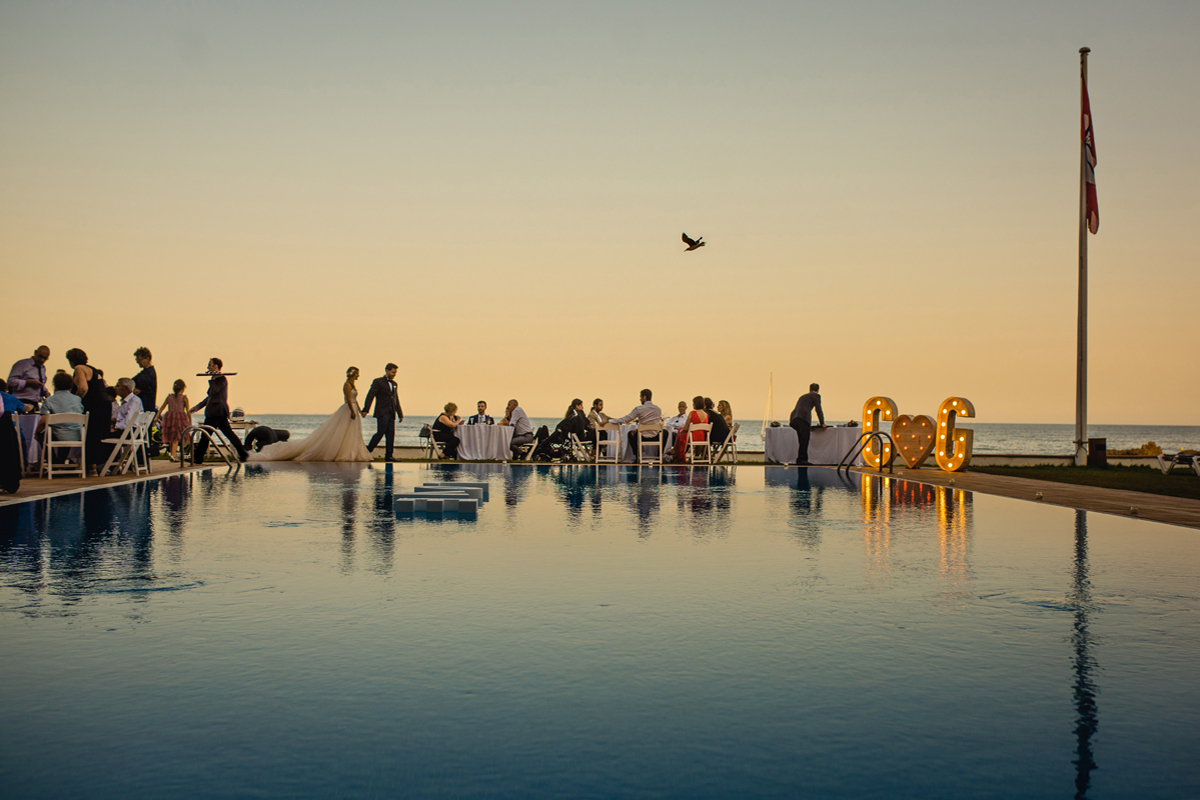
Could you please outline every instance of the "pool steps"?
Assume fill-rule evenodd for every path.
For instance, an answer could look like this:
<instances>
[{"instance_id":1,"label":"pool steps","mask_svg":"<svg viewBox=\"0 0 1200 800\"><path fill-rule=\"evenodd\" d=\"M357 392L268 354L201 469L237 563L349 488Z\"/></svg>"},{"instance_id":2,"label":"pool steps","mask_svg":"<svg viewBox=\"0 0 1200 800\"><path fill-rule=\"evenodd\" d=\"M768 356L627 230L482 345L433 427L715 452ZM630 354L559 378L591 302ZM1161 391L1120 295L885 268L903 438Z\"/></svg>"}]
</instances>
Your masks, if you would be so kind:
<instances>
[{"instance_id":1,"label":"pool steps","mask_svg":"<svg viewBox=\"0 0 1200 800\"><path fill-rule=\"evenodd\" d=\"M406 516L418 513L429 515L455 514L460 518L472 518L476 516L480 505L488 500L488 483L426 482L425 484L405 491L395 493L393 499L393 510L399 516Z\"/></svg>"}]
</instances>

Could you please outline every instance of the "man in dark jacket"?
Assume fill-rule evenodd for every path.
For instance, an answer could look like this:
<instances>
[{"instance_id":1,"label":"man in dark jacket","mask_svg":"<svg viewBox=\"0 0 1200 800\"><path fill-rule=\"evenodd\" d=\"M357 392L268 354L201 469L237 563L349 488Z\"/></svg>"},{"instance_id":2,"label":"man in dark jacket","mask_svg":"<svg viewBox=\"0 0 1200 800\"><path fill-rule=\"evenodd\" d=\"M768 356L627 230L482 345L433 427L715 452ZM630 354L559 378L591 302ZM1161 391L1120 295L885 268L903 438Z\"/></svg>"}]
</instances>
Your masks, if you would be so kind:
<instances>
[{"instance_id":1,"label":"man in dark jacket","mask_svg":"<svg viewBox=\"0 0 1200 800\"><path fill-rule=\"evenodd\" d=\"M374 416L376 420L377 430L368 443L367 449L371 453L381 440L385 438L385 462L395 462L394 455L395 425L403 420L404 416L397 394L397 386L394 380L399 366L389 362L385 368L385 375L373 381L362 408L363 415L370 413L372 402L376 402Z\"/></svg>"},{"instance_id":2,"label":"man in dark jacket","mask_svg":"<svg viewBox=\"0 0 1200 800\"><path fill-rule=\"evenodd\" d=\"M230 413L228 401L228 380L221 372L223 365L222 359L213 357L208 363L208 373L211 374L207 397L191 409L189 413L195 413L201 409L205 409L205 417L204 424L212 427L222 432L236 450L240 461L244 462L248 455L241 440L232 430L229 420ZM202 435L194 447L193 460L196 464L202 463L208 447L208 436Z\"/></svg>"},{"instance_id":3,"label":"man in dark jacket","mask_svg":"<svg viewBox=\"0 0 1200 800\"><path fill-rule=\"evenodd\" d=\"M818 384L812 383L808 393L800 397L790 416L790 426L796 430L799 442L796 465L805 466L809 465L808 456L808 448L811 435L811 411L816 410L820 423L820 427L824 428L825 424Z\"/></svg>"}]
</instances>

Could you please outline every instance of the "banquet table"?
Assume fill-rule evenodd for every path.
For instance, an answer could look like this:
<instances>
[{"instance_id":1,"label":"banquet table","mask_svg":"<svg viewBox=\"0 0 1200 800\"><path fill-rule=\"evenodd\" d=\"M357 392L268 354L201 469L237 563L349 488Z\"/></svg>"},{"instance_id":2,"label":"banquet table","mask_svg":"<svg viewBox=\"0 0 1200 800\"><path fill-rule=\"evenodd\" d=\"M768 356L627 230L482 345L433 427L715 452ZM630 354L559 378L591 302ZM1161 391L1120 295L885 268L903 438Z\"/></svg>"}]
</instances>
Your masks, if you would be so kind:
<instances>
[{"instance_id":1,"label":"banquet table","mask_svg":"<svg viewBox=\"0 0 1200 800\"><path fill-rule=\"evenodd\" d=\"M855 443L863 432L861 427L850 428L832 427L822 429L813 427L809 444L808 460L814 464L837 465ZM790 427L768 427L765 432L764 451L765 463L790 464L795 462L798 446L798 438L795 430ZM860 454L854 461L854 465L861 466L865 463Z\"/></svg>"},{"instance_id":2,"label":"banquet table","mask_svg":"<svg viewBox=\"0 0 1200 800\"><path fill-rule=\"evenodd\" d=\"M455 429L460 442L458 453L459 459L469 461L496 460L509 460L511 456L511 444L514 428L510 426L487 425L483 424L466 425L464 424Z\"/></svg>"},{"instance_id":3,"label":"banquet table","mask_svg":"<svg viewBox=\"0 0 1200 800\"><path fill-rule=\"evenodd\" d=\"M40 418L38 414L23 414L12 417L17 421L24 448L27 470L34 470L39 467L41 446L36 436L36 429L37 423Z\"/></svg>"}]
</instances>

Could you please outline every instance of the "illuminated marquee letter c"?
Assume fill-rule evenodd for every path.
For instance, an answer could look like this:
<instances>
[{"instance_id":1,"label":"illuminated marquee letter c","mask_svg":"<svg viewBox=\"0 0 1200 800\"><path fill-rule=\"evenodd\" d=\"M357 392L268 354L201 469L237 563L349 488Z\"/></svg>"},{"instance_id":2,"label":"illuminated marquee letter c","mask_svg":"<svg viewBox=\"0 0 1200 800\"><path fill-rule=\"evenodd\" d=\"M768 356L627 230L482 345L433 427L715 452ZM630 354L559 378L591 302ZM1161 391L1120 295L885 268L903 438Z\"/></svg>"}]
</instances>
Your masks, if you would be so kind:
<instances>
[{"instance_id":1,"label":"illuminated marquee letter c","mask_svg":"<svg viewBox=\"0 0 1200 800\"><path fill-rule=\"evenodd\" d=\"M898 413L898 407L892 399L880 396L869 398L864 405L862 415L862 425L864 435L869 433L880 432L882 421L894 421ZM891 458L892 453L890 447L886 442L882 444L883 453L875 452L875 443L871 442L865 447L862 453L862 457L866 465L879 468L881 462Z\"/></svg>"}]
</instances>

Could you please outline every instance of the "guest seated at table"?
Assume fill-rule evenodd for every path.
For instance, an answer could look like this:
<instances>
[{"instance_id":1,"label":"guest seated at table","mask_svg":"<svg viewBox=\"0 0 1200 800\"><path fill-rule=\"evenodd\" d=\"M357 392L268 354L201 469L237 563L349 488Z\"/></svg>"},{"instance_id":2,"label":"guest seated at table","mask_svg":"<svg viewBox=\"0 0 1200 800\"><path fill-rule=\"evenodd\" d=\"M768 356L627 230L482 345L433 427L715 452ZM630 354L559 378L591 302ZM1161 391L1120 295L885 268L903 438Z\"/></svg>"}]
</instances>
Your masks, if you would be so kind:
<instances>
[{"instance_id":1,"label":"guest seated at table","mask_svg":"<svg viewBox=\"0 0 1200 800\"><path fill-rule=\"evenodd\" d=\"M678 404L678 414L664 421L664 427L678 433L680 429L684 426L687 421L688 413L688 406L686 402L681 400Z\"/></svg>"},{"instance_id":2,"label":"guest seated at table","mask_svg":"<svg viewBox=\"0 0 1200 800\"><path fill-rule=\"evenodd\" d=\"M438 416L432 426L433 439L442 444L447 457L452 460L457 460L459 443L455 429L462 423L461 419L457 414L457 405L451 401L444 406L444 413Z\"/></svg>"},{"instance_id":3,"label":"guest seated at table","mask_svg":"<svg viewBox=\"0 0 1200 800\"><path fill-rule=\"evenodd\" d=\"M652 391L648 389L642 389L639 395L641 404L633 409L629 414L612 421L618 424L625 424L633 422L644 425L662 422L662 411L658 406L652 403ZM629 447L637 458L638 452L637 429L628 432ZM652 439L659 438L657 434L650 432L643 432L642 439Z\"/></svg>"},{"instance_id":4,"label":"guest seated at table","mask_svg":"<svg viewBox=\"0 0 1200 800\"><path fill-rule=\"evenodd\" d=\"M513 457L515 458L521 446L531 443L534 439L534 435L532 425L527 415L519 405L517 399L510 399L507 406L505 418L498 424L502 426L512 426L514 430L510 446Z\"/></svg>"},{"instance_id":5,"label":"guest seated at table","mask_svg":"<svg viewBox=\"0 0 1200 800\"><path fill-rule=\"evenodd\" d=\"M41 404L41 413L43 417L52 414L85 414L82 400L71 391L74 384L72 376L61 370L52 379L54 393ZM77 423L54 423L52 427L52 439L59 441L82 441L82 426ZM44 418L39 421L37 429L39 434L44 430L46 422ZM56 452L56 458L67 454L61 449Z\"/></svg>"},{"instance_id":6,"label":"guest seated at table","mask_svg":"<svg viewBox=\"0 0 1200 800\"><path fill-rule=\"evenodd\" d=\"M710 440L714 447L720 447L728 437L730 432L730 427L723 416L715 410L712 398L704 397L705 409L709 418L708 421L713 425Z\"/></svg>"},{"instance_id":7,"label":"guest seated at table","mask_svg":"<svg viewBox=\"0 0 1200 800\"><path fill-rule=\"evenodd\" d=\"M701 431L691 431L692 424L704 424L709 422L708 414L704 409L704 396L695 396L693 400L693 410L686 417L685 422L677 434L675 446L676 461L682 464L685 460L688 440L703 441L705 434Z\"/></svg>"},{"instance_id":8,"label":"guest seated at table","mask_svg":"<svg viewBox=\"0 0 1200 800\"><path fill-rule=\"evenodd\" d=\"M563 420L556 427L556 431L562 431L564 436L574 433L581 441L589 439L589 419L583 408L583 400L576 398L571 403L567 410Z\"/></svg>"},{"instance_id":9,"label":"guest seated at table","mask_svg":"<svg viewBox=\"0 0 1200 800\"><path fill-rule=\"evenodd\" d=\"M111 433L119 434L129 426L144 409L139 397L134 393L135 385L131 378L119 378L115 390L121 401L115 416Z\"/></svg>"},{"instance_id":10,"label":"guest seated at table","mask_svg":"<svg viewBox=\"0 0 1200 800\"><path fill-rule=\"evenodd\" d=\"M716 408L717 412L722 416L728 426L732 429L733 422L733 418L731 406L729 402L725 400L720 400L717 404Z\"/></svg>"},{"instance_id":11,"label":"guest seated at table","mask_svg":"<svg viewBox=\"0 0 1200 800\"><path fill-rule=\"evenodd\" d=\"M494 418L486 414L487 403L481 399L477 404L478 413L467 418L466 423L471 425L479 424L494 425Z\"/></svg>"},{"instance_id":12,"label":"guest seated at table","mask_svg":"<svg viewBox=\"0 0 1200 800\"><path fill-rule=\"evenodd\" d=\"M13 415L20 412L26 412L32 409L31 405L0 389L0 489L9 493L17 493L25 467L21 462L21 447L18 437L18 433L13 423Z\"/></svg>"}]
</instances>

